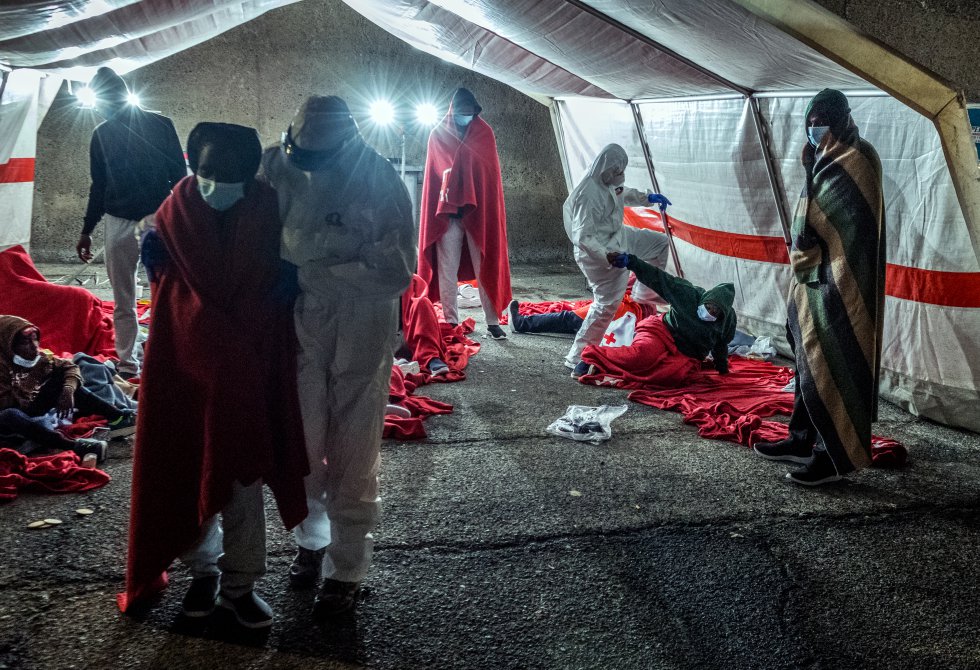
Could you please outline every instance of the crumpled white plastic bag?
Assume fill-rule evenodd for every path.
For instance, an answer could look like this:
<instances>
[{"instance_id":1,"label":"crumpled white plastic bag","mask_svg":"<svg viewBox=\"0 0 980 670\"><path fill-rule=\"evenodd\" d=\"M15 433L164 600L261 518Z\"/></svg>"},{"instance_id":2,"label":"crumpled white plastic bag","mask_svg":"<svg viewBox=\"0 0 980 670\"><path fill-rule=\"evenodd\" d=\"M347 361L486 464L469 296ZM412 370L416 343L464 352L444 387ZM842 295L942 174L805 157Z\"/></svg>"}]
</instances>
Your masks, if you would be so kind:
<instances>
[{"instance_id":1,"label":"crumpled white plastic bag","mask_svg":"<svg viewBox=\"0 0 980 670\"><path fill-rule=\"evenodd\" d=\"M610 439L612 435L611 426L612 421L627 411L627 405L611 406L604 405L597 407L581 406L573 405L568 407L564 415L549 425L546 430L550 434L582 442L598 443Z\"/></svg>"}]
</instances>

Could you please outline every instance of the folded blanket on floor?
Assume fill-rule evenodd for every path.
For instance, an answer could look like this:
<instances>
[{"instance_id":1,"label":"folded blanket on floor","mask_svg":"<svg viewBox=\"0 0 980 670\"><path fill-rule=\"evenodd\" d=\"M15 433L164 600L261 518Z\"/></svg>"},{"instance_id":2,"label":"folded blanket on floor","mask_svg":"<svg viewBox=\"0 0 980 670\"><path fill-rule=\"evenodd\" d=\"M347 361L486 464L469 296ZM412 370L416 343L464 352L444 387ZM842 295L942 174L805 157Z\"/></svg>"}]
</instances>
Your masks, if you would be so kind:
<instances>
[{"instance_id":1,"label":"folded blanket on floor","mask_svg":"<svg viewBox=\"0 0 980 670\"><path fill-rule=\"evenodd\" d=\"M628 396L630 400L661 409L681 412L685 423L697 426L699 435L706 438L730 441L750 446L758 442L777 441L788 437L788 426L775 421L764 421L763 418L779 414L789 415L792 411L794 393L781 391L793 376L792 370L763 361L755 361L735 356L730 358L730 373L726 377L704 368L700 377L680 388L658 389L642 388L641 384L633 383L623 384L622 387L635 388ZM907 462L907 448L894 440L873 435L872 444L872 467L900 467Z\"/></svg>"},{"instance_id":2,"label":"folded blanket on floor","mask_svg":"<svg viewBox=\"0 0 980 670\"><path fill-rule=\"evenodd\" d=\"M70 451L49 456L27 457L11 449L0 448L0 502L7 502L15 499L20 492L25 491L48 493L62 493L86 491L103 486L111 480L110 476L101 470L81 467L79 457Z\"/></svg>"},{"instance_id":3,"label":"folded blanket on floor","mask_svg":"<svg viewBox=\"0 0 980 670\"><path fill-rule=\"evenodd\" d=\"M22 246L15 246L0 252L0 314L17 315L30 321L40 329L42 345L56 354L69 358L76 352L82 352L95 356L115 356L114 335L111 314L105 312L102 302L84 288L51 284L37 271L29 255Z\"/></svg>"}]
</instances>

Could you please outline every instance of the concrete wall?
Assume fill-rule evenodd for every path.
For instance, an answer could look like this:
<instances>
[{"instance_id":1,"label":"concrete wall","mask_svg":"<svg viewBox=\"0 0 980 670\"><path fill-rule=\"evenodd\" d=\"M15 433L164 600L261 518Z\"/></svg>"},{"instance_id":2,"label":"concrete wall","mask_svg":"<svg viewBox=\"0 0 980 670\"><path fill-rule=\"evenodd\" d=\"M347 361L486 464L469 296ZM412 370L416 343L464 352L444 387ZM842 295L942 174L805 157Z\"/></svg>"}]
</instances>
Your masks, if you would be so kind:
<instances>
[{"instance_id":1,"label":"concrete wall","mask_svg":"<svg viewBox=\"0 0 980 670\"><path fill-rule=\"evenodd\" d=\"M399 156L400 144L394 131L381 132L367 120L367 107L374 98L383 97L399 103L414 116L414 101L430 100L444 110L456 86L470 87L484 108L483 116L495 130L503 175L512 261L570 256L570 248L562 228L560 206L567 194L548 108L505 85L413 49L372 24L338 0L307 0L269 13L208 42L141 69L126 77L132 88L141 92L145 107L161 111L173 119L183 142L195 123L205 120L223 120L257 127L265 143L277 142L302 100L311 93L337 94L347 99L367 139L385 156ZM78 110L64 87L39 131L36 185L32 231L32 251L37 260L61 260L73 256L88 194L88 140L97 121L93 114ZM410 122L407 127L407 165L422 164L428 131ZM94 247L101 246L101 225L96 232Z\"/></svg>"},{"instance_id":2,"label":"concrete wall","mask_svg":"<svg viewBox=\"0 0 980 670\"><path fill-rule=\"evenodd\" d=\"M881 42L950 81L955 88L966 90L967 102L980 103L980 68L978 64L977 36L980 32L980 0L817 0L818 3L837 14Z\"/></svg>"}]
</instances>

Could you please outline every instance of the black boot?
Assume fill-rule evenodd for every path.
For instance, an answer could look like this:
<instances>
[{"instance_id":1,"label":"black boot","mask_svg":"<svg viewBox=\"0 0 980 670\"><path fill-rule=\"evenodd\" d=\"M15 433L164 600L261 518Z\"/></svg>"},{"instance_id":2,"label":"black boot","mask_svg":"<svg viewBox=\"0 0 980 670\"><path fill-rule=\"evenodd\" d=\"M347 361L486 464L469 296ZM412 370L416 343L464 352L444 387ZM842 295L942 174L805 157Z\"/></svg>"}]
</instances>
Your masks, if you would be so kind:
<instances>
[{"instance_id":1,"label":"black boot","mask_svg":"<svg viewBox=\"0 0 980 670\"><path fill-rule=\"evenodd\" d=\"M290 567L289 574L290 585L296 588L308 588L316 585L320 575L325 549L311 550L300 547Z\"/></svg>"}]
</instances>

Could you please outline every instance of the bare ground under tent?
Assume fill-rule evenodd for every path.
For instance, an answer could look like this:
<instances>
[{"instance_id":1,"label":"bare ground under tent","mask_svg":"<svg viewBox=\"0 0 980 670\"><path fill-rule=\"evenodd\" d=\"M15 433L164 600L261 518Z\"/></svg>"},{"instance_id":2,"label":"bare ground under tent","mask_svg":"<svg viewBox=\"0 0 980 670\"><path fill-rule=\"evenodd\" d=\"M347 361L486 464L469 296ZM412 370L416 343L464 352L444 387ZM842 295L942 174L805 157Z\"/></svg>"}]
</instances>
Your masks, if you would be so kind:
<instances>
[{"instance_id":1,"label":"bare ground under tent","mask_svg":"<svg viewBox=\"0 0 980 670\"><path fill-rule=\"evenodd\" d=\"M379 668L972 668L980 666L977 545L980 436L917 419L886 403L876 433L901 440L910 450L910 465L902 470L869 470L838 486L811 492L783 481L784 466L757 459L743 446L701 439L674 414L635 404L613 424L614 438L603 446L585 446L545 435L543 428L570 404L626 403L623 391L582 386L570 379L560 361L570 341L550 336L512 336L505 342L485 341L462 383L429 386L422 392L455 405L457 413L428 420L428 441L384 444L383 511L375 563L355 619L319 629L306 618L313 593L288 591L285 576L293 548L270 506L269 573L259 587L278 613L275 627L263 647L183 634L171 630L188 574L178 566L162 603L141 621L119 615L112 598L122 585L131 469L131 444L116 446L106 468L114 480L101 490L79 495L23 495L0 513L0 668L334 668L365 664ZM584 297L584 283L573 266L515 267L513 292L522 300ZM52 516L65 520L57 527L28 531L27 522ZM96 510L85 518L74 514L81 506Z\"/></svg>"}]
</instances>

